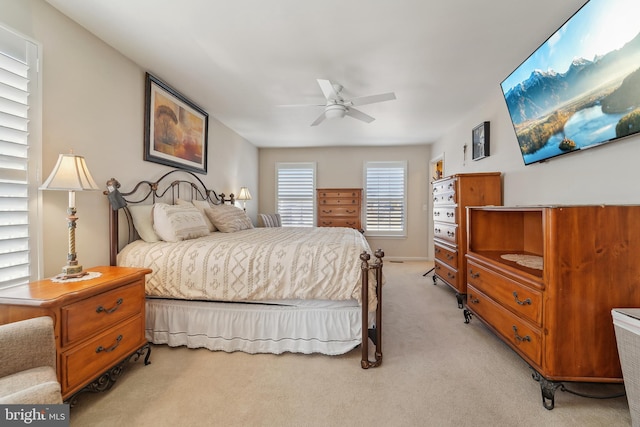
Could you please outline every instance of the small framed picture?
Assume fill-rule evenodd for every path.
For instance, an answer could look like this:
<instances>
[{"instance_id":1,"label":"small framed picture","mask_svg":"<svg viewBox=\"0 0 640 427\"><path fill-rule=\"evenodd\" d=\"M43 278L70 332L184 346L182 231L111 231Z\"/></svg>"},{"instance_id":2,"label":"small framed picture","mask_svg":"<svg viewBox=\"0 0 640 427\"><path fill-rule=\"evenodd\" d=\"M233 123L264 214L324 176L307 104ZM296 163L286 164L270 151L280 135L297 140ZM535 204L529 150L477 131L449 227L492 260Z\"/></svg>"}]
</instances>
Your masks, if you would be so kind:
<instances>
[{"instance_id":1,"label":"small framed picture","mask_svg":"<svg viewBox=\"0 0 640 427\"><path fill-rule=\"evenodd\" d=\"M490 155L490 125L489 127L490 122L486 121L472 129L472 135L472 159L477 160L481 159Z\"/></svg>"},{"instance_id":2,"label":"small framed picture","mask_svg":"<svg viewBox=\"0 0 640 427\"><path fill-rule=\"evenodd\" d=\"M207 170L208 124L208 114L203 110L174 89L150 74L146 72L146 87L144 160L191 171L206 174Z\"/></svg>"}]
</instances>

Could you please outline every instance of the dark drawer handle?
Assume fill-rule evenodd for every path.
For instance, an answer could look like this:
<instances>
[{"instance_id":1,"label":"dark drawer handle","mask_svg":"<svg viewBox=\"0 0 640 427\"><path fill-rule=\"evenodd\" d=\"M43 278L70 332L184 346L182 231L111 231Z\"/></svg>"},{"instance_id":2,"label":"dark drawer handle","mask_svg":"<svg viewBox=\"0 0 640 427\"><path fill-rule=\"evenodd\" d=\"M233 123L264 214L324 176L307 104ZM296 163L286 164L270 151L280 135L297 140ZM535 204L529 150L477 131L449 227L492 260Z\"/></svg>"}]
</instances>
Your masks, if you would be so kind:
<instances>
[{"instance_id":1,"label":"dark drawer handle","mask_svg":"<svg viewBox=\"0 0 640 427\"><path fill-rule=\"evenodd\" d=\"M447 217L454 217L455 214L451 212L447 212Z\"/></svg>"},{"instance_id":2,"label":"dark drawer handle","mask_svg":"<svg viewBox=\"0 0 640 427\"><path fill-rule=\"evenodd\" d=\"M440 249L436 247L434 250L436 254L438 254L442 251Z\"/></svg>"},{"instance_id":3,"label":"dark drawer handle","mask_svg":"<svg viewBox=\"0 0 640 427\"><path fill-rule=\"evenodd\" d=\"M452 272L447 272L447 274L448 278L453 279L455 279L455 274L450 273Z\"/></svg>"},{"instance_id":4,"label":"dark drawer handle","mask_svg":"<svg viewBox=\"0 0 640 427\"><path fill-rule=\"evenodd\" d=\"M532 303L530 298L527 298L527 299L523 301L519 300L518 295L516 291L514 291L513 294L515 301L518 305L531 305Z\"/></svg>"},{"instance_id":5,"label":"dark drawer handle","mask_svg":"<svg viewBox=\"0 0 640 427\"><path fill-rule=\"evenodd\" d=\"M454 256L448 253L447 252L446 257L449 260L453 260L454 258Z\"/></svg>"},{"instance_id":6,"label":"dark drawer handle","mask_svg":"<svg viewBox=\"0 0 640 427\"><path fill-rule=\"evenodd\" d=\"M475 279L480 277L480 273L474 273L473 270L470 269L469 272L471 278Z\"/></svg>"},{"instance_id":7,"label":"dark drawer handle","mask_svg":"<svg viewBox=\"0 0 640 427\"><path fill-rule=\"evenodd\" d=\"M447 235L450 237L454 237L455 235L455 233L451 231L447 231Z\"/></svg>"},{"instance_id":8,"label":"dark drawer handle","mask_svg":"<svg viewBox=\"0 0 640 427\"><path fill-rule=\"evenodd\" d=\"M434 231L439 234L440 232L441 234L441 229L437 228L436 227Z\"/></svg>"},{"instance_id":9,"label":"dark drawer handle","mask_svg":"<svg viewBox=\"0 0 640 427\"><path fill-rule=\"evenodd\" d=\"M332 213L332 210L322 210L323 213Z\"/></svg>"},{"instance_id":10,"label":"dark drawer handle","mask_svg":"<svg viewBox=\"0 0 640 427\"><path fill-rule=\"evenodd\" d=\"M470 303L475 304L479 304L480 300L475 297L471 294L469 294L468 299Z\"/></svg>"},{"instance_id":11,"label":"dark drawer handle","mask_svg":"<svg viewBox=\"0 0 640 427\"><path fill-rule=\"evenodd\" d=\"M108 353L116 349L119 345L119 344L123 337L124 336L120 335L116 338L116 343L111 347L109 348L105 348L102 346L97 347L96 349L96 353L104 352Z\"/></svg>"},{"instance_id":12,"label":"dark drawer handle","mask_svg":"<svg viewBox=\"0 0 640 427\"><path fill-rule=\"evenodd\" d=\"M518 330L516 326L514 324L512 327L514 331L515 340L519 343L523 342L524 341L531 342L531 339L528 335L523 337L518 334Z\"/></svg>"},{"instance_id":13,"label":"dark drawer handle","mask_svg":"<svg viewBox=\"0 0 640 427\"><path fill-rule=\"evenodd\" d=\"M357 212L356 210L346 210L346 213L353 214Z\"/></svg>"},{"instance_id":14,"label":"dark drawer handle","mask_svg":"<svg viewBox=\"0 0 640 427\"><path fill-rule=\"evenodd\" d=\"M448 198L449 202L450 201L454 199L454 195L450 195Z\"/></svg>"},{"instance_id":15,"label":"dark drawer handle","mask_svg":"<svg viewBox=\"0 0 640 427\"><path fill-rule=\"evenodd\" d=\"M123 298L119 298L116 303L116 304L113 308L109 309L105 309L102 305L98 306L96 310L97 313L106 312L104 313L110 314L116 311L120 306L123 302Z\"/></svg>"},{"instance_id":16,"label":"dark drawer handle","mask_svg":"<svg viewBox=\"0 0 640 427\"><path fill-rule=\"evenodd\" d=\"M436 217L440 216L440 212L435 212L434 215Z\"/></svg>"}]
</instances>

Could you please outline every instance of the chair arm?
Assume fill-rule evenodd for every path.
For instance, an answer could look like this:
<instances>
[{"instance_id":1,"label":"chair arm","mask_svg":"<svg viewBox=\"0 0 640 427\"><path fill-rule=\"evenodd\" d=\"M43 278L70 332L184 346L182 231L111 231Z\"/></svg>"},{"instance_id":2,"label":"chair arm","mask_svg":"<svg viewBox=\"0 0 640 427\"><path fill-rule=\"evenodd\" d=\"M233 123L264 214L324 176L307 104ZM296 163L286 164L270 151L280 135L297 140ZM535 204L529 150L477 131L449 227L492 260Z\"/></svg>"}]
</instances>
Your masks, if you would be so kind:
<instances>
[{"instance_id":1,"label":"chair arm","mask_svg":"<svg viewBox=\"0 0 640 427\"><path fill-rule=\"evenodd\" d=\"M55 335L52 318L46 316L15 322L0 326L0 361L0 377L41 366L50 366L56 369L56 352Z\"/></svg>"}]
</instances>

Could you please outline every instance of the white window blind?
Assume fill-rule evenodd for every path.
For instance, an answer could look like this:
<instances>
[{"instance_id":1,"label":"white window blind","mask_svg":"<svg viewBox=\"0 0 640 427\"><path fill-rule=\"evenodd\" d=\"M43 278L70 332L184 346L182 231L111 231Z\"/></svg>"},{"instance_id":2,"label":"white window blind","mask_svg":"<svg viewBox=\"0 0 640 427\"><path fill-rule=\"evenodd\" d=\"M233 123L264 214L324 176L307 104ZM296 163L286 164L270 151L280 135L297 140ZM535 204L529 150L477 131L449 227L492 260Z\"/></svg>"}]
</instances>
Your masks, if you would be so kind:
<instances>
[{"instance_id":1,"label":"white window blind","mask_svg":"<svg viewBox=\"0 0 640 427\"><path fill-rule=\"evenodd\" d=\"M276 163L276 194L277 212L281 215L282 226L313 227L315 215L315 174L316 168L315 163Z\"/></svg>"},{"instance_id":2,"label":"white window blind","mask_svg":"<svg viewBox=\"0 0 640 427\"><path fill-rule=\"evenodd\" d=\"M391 161L387 162L365 162L365 181L366 229L367 235L378 236L406 236L406 174L407 166L406 161Z\"/></svg>"},{"instance_id":3,"label":"white window blind","mask_svg":"<svg viewBox=\"0 0 640 427\"><path fill-rule=\"evenodd\" d=\"M29 162L30 150L30 92L34 75L37 76L37 70L32 69L31 63L37 61L37 46L12 32L0 27L0 288L29 282L30 278L32 259L30 240L31 229L29 209L35 197L31 188L35 184Z\"/></svg>"}]
</instances>

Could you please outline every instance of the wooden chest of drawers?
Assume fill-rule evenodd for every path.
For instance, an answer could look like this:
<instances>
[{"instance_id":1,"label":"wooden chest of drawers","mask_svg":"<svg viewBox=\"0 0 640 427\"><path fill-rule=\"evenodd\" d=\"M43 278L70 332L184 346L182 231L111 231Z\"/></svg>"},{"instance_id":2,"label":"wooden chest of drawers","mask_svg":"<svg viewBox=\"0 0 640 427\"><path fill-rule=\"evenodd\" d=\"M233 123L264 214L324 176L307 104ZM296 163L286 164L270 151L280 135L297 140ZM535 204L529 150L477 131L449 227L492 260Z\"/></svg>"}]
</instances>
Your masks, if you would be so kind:
<instances>
[{"instance_id":1,"label":"wooden chest of drawers","mask_svg":"<svg viewBox=\"0 0 640 427\"><path fill-rule=\"evenodd\" d=\"M64 401L68 400L106 372L147 345L145 337L145 275L152 271L148 269L116 267L94 267L87 271L101 273L101 277L73 282L58 283L47 279L16 287L0 290L0 324L46 315L54 319L57 353L57 372ZM108 375L100 385L90 388L94 391L109 387L118 375ZM147 346L147 357L150 350Z\"/></svg>"},{"instance_id":2,"label":"wooden chest of drawers","mask_svg":"<svg viewBox=\"0 0 640 427\"><path fill-rule=\"evenodd\" d=\"M611 310L617 307L640 307L640 264L637 259L640 248L640 206L537 206L533 207L468 207L467 300L465 315L468 323L472 314L482 321L534 369L534 379L540 382L543 403L547 409L553 408L555 391L560 381L585 382L622 382L622 373L618 355Z\"/></svg>"},{"instance_id":3,"label":"wooden chest of drawers","mask_svg":"<svg viewBox=\"0 0 640 427\"><path fill-rule=\"evenodd\" d=\"M476 205L502 205L502 192L500 173L473 173L452 175L433 182L433 208L435 271L433 278L434 282L439 278L456 291L456 296L459 308L463 308L463 301L466 294L466 262L465 258L466 246L466 207Z\"/></svg>"},{"instance_id":4,"label":"wooden chest of drawers","mask_svg":"<svg viewBox=\"0 0 640 427\"><path fill-rule=\"evenodd\" d=\"M317 227L347 227L362 230L361 222L362 190L358 188L336 188L328 189L317 189Z\"/></svg>"}]
</instances>

